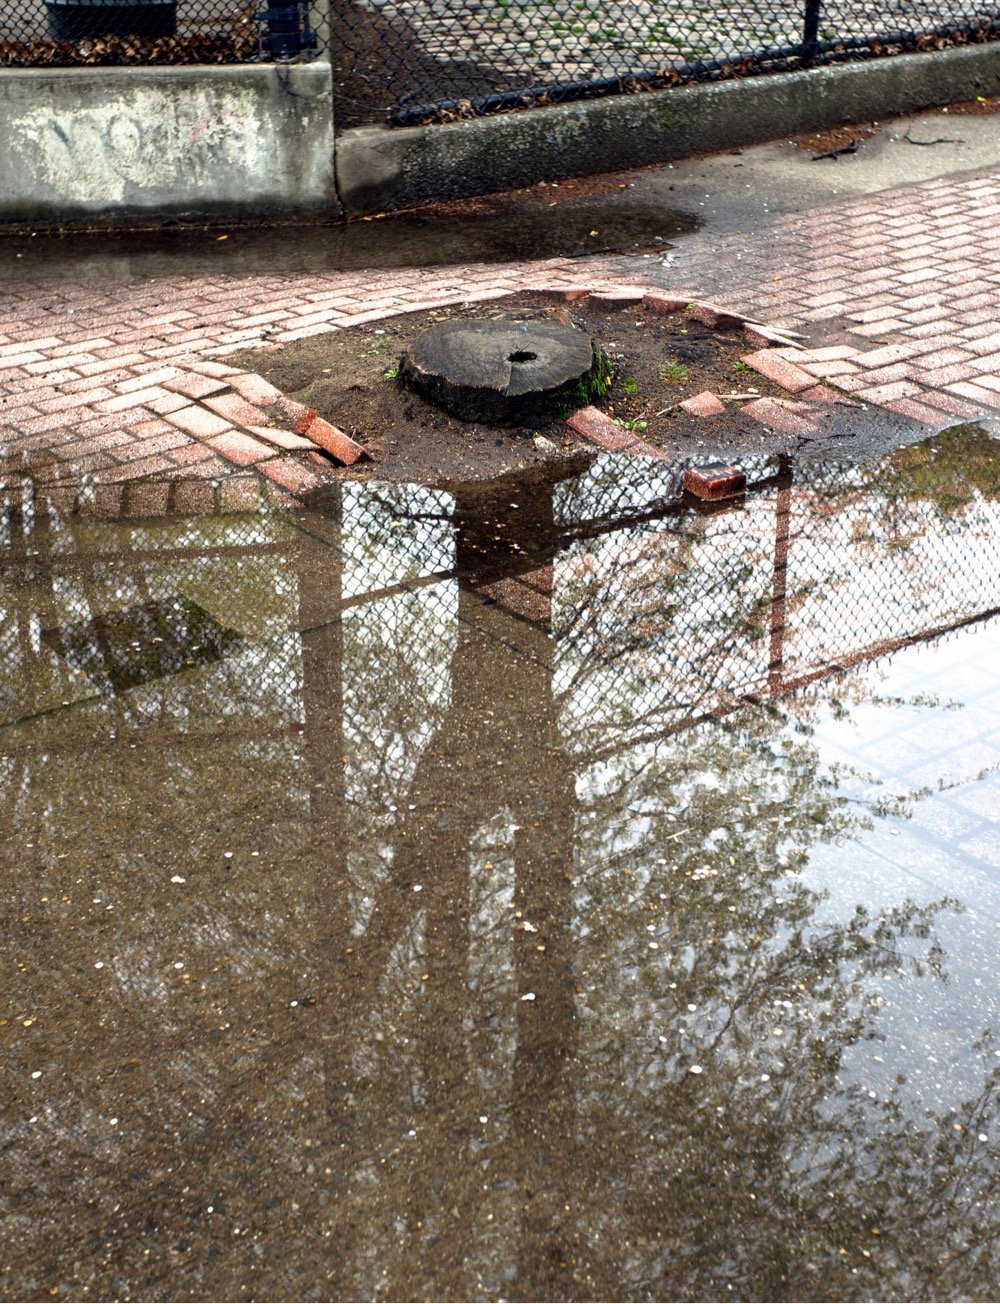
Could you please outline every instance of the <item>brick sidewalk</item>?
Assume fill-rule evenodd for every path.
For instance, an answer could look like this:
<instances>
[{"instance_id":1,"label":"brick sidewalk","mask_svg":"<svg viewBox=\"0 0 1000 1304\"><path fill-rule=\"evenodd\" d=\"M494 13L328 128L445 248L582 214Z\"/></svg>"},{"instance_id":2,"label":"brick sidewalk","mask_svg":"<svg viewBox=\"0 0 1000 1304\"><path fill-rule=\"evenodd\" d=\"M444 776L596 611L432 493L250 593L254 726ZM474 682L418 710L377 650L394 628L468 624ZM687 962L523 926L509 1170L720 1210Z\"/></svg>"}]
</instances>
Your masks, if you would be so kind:
<instances>
[{"instance_id":1,"label":"brick sidewalk","mask_svg":"<svg viewBox=\"0 0 1000 1304\"><path fill-rule=\"evenodd\" d=\"M724 302L770 322L807 332L817 347L794 358L799 365L856 397L934 426L950 417L967 418L1000 412L1000 173L993 170L983 174L936 180L785 218L753 240L734 239L703 249L697 236L681 245L674 264L685 288L713 291Z\"/></svg>"},{"instance_id":2,"label":"brick sidewalk","mask_svg":"<svg viewBox=\"0 0 1000 1304\"><path fill-rule=\"evenodd\" d=\"M280 343L389 316L536 287L615 286L623 276L694 297L709 297L760 319L808 332L809 349L780 352L813 377L931 426L1000 409L1000 175L994 172L940 179L778 219L770 229L723 242L704 233L683 238L666 273L657 260L611 258L377 273L298 272L264 276L214 275L96 286L44 278L24 281L6 294L0 354L0 477L18 484L27 477L59 504L140 513L236 506L266 492L280 498L322 485L335 462L308 434L273 422L242 378L224 363L225 354L257 344Z\"/></svg>"},{"instance_id":3,"label":"brick sidewalk","mask_svg":"<svg viewBox=\"0 0 1000 1304\"><path fill-rule=\"evenodd\" d=\"M303 273L277 276L179 277L171 282L110 287L27 281L7 296L0 352L0 485L20 487L27 481L58 506L115 514L153 514L255 504L270 484L273 499L318 488L341 461L303 429L297 434L270 423L241 375L223 363L226 354L258 344L278 344L391 316L471 300L488 300L525 287L579 285L582 268L573 260L554 260L517 267L472 266L430 274L425 270L384 274ZM587 283L602 283L592 268Z\"/></svg>"}]
</instances>

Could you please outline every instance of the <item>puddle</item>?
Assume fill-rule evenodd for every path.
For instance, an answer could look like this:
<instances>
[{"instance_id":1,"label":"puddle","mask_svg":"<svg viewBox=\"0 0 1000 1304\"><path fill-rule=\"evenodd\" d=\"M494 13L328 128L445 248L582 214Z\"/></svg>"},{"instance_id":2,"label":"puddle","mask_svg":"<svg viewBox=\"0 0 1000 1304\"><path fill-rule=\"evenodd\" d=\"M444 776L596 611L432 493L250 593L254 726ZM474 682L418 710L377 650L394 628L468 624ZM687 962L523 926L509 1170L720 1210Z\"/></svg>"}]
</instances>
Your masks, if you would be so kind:
<instances>
[{"instance_id":1,"label":"puddle","mask_svg":"<svg viewBox=\"0 0 1000 1304\"><path fill-rule=\"evenodd\" d=\"M274 229L232 229L221 240L218 229L204 232L166 228L154 232L75 234L49 237L0 239L0 271L15 277L68 274L79 280L120 280L180 273L187 275L267 275L301 271L361 271L582 256L606 252L665 251L672 239L700 227L698 217L627 196L573 198L571 191L553 187L552 200L521 194L320 227L285 227Z\"/></svg>"},{"instance_id":2,"label":"puddle","mask_svg":"<svg viewBox=\"0 0 1000 1304\"><path fill-rule=\"evenodd\" d=\"M8 1298L727 1299L989 1298L997 1278L1000 874L1000 511L994 440L962 427L868 464L760 459L745 497L707 512L679 496L681 467L639 467L625 458L453 491L347 481L323 511L113 524L20 511L0 517L0 654L5 668L0 760L4 1070L0 1288Z\"/></svg>"}]
</instances>

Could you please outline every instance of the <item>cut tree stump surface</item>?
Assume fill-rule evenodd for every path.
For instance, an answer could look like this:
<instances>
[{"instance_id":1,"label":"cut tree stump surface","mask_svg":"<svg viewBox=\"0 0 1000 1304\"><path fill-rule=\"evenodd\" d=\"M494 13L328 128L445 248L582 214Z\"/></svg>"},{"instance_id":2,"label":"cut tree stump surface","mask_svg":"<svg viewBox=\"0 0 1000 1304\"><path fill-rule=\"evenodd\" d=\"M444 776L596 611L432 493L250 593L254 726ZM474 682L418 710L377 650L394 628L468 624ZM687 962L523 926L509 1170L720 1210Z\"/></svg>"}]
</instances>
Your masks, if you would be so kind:
<instances>
[{"instance_id":1,"label":"cut tree stump surface","mask_svg":"<svg viewBox=\"0 0 1000 1304\"><path fill-rule=\"evenodd\" d=\"M523 421L534 411L540 415L563 400L574 400L576 406L588 401L589 384L599 369L599 360L590 336L575 327L555 323L487 319L446 321L431 328L415 339L399 364L402 382L426 399L459 418L503 424Z\"/></svg>"}]
</instances>

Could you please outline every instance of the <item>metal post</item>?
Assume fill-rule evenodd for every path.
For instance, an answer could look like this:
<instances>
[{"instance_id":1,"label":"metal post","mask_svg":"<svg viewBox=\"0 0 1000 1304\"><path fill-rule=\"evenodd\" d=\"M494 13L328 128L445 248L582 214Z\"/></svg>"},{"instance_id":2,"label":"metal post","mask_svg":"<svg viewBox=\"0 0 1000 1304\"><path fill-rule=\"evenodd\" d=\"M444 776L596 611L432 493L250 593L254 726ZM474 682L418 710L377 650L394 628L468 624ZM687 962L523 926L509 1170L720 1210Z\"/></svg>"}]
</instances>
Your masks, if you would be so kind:
<instances>
[{"instance_id":1,"label":"metal post","mask_svg":"<svg viewBox=\"0 0 1000 1304\"><path fill-rule=\"evenodd\" d=\"M315 38L310 30L307 0L272 0L271 5L258 16L268 24L267 46L271 57L276 60L286 61L296 58L303 50L315 48Z\"/></svg>"},{"instance_id":2,"label":"metal post","mask_svg":"<svg viewBox=\"0 0 1000 1304\"><path fill-rule=\"evenodd\" d=\"M818 37L821 0L805 0L803 35L803 49L802 54L803 62L808 63L815 57Z\"/></svg>"}]
</instances>

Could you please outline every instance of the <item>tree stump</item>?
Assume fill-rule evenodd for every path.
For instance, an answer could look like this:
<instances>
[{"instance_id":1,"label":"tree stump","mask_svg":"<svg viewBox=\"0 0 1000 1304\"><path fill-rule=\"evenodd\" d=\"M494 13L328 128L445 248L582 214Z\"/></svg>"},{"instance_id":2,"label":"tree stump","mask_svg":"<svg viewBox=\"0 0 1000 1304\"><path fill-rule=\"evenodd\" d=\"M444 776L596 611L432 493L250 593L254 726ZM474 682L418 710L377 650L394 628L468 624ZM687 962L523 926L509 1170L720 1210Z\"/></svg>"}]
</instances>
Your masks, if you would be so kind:
<instances>
[{"instance_id":1,"label":"tree stump","mask_svg":"<svg viewBox=\"0 0 1000 1304\"><path fill-rule=\"evenodd\" d=\"M430 328L414 341L400 362L400 380L424 399L463 421L500 425L537 425L556 419L604 394L611 369L604 354L583 331L562 324L491 319L449 321Z\"/></svg>"}]
</instances>

